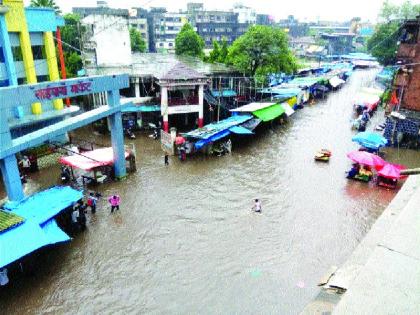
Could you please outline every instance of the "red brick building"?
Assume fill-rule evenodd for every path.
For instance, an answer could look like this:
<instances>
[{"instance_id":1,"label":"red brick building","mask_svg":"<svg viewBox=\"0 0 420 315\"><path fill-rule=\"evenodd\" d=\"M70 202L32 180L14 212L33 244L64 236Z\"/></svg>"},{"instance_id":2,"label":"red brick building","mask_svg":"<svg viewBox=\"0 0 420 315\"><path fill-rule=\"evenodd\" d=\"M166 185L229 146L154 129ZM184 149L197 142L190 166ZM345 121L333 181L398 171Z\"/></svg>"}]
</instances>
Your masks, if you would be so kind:
<instances>
[{"instance_id":1,"label":"red brick building","mask_svg":"<svg viewBox=\"0 0 420 315\"><path fill-rule=\"evenodd\" d=\"M412 20L408 20L402 25L401 32L400 43L397 55L398 64L402 65L396 76L395 87L397 91L398 98L401 99L400 108L409 110L420 111L420 16L417 16L417 18Z\"/></svg>"}]
</instances>

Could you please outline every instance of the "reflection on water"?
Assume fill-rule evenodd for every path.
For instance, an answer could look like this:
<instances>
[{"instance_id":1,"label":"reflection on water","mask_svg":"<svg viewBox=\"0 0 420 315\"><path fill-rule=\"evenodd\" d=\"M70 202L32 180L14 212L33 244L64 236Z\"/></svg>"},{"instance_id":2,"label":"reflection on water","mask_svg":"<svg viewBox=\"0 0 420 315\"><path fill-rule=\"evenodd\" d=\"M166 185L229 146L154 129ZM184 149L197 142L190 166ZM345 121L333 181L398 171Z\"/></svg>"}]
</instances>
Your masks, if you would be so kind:
<instances>
[{"instance_id":1,"label":"reflection on water","mask_svg":"<svg viewBox=\"0 0 420 315\"><path fill-rule=\"evenodd\" d=\"M351 164L344 155L358 146L350 141L353 133L350 129L351 101L356 90L372 82L376 71L357 72L341 91L333 93L324 101L297 112L290 123L255 136L248 144L234 148L231 155L218 158L198 156L182 164L174 157L167 168L163 164L163 155L157 142L145 136L136 140L139 171L123 182L108 184L101 187L104 197L116 191L123 197L121 211L111 216L105 200L101 201L96 216L88 218L88 231L73 241L42 256L42 264L34 277L14 279L9 287L0 291L0 304L5 313L69 313L73 314L108 313L187 313L296 314L318 293L317 282L330 266L343 263L393 197L396 192L345 179L345 172ZM387 159L413 167L418 159L418 152L387 149ZM334 151L330 164L313 162L314 152L325 147ZM29 187L39 188L51 184L43 173L32 179ZM262 198L263 213L259 215L250 212L254 197ZM49 173L58 179L58 166ZM380 112L374 119L382 119Z\"/></svg>"}]
</instances>

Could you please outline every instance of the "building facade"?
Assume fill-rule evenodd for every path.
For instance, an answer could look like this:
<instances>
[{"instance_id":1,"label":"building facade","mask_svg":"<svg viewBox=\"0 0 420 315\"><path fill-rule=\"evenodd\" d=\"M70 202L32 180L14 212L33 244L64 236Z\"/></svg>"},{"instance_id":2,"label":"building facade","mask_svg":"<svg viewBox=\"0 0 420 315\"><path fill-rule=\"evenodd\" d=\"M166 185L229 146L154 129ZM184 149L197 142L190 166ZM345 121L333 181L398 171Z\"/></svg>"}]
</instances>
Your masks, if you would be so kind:
<instances>
[{"instance_id":1,"label":"building facade","mask_svg":"<svg viewBox=\"0 0 420 315\"><path fill-rule=\"evenodd\" d=\"M129 22L130 28L134 28L138 30L140 33L143 40L145 41L146 45L146 51L150 50L149 49L149 39L148 26L147 17L148 13L147 10L140 8L132 8L130 11L130 15Z\"/></svg>"},{"instance_id":2,"label":"building facade","mask_svg":"<svg viewBox=\"0 0 420 315\"><path fill-rule=\"evenodd\" d=\"M409 20L404 23L401 29L400 43L397 54L398 65L401 65L396 78L395 88L397 92L397 96L400 101L400 108L417 111L420 111L420 15L415 19Z\"/></svg>"},{"instance_id":3,"label":"building facade","mask_svg":"<svg viewBox=\"0 0 420 315\"><path fill-rule=\"evenodd\" d=\"M255 10L242 4L238 3L235 3L233 7L232 11L238 15L238 23L245 24L249 24L253 25L257 23L257 16Z\"/></svg>"},{"instance_id":4,"label":"building facade","mask_svg":"<svg viewBox=\"0 0 420 315\"><path fill-rule=\"evenodd\" d=\"M227 40L228 44L232 44L237 38L246 32L250 25L247 23L238 23L238 14L233 12L221 11L200 11L202 12L197 12L194 18L197 32L204 40L206 48L211 48L214 41L220 41L223 39Z\"/></svg>"},{"instance_id":5,"label":"building facade","mask_svg":"<svg viewBox=\"0 0 420 315\"><path fill-rule=\"evenodd\" d=\"M0 3L0 86L15 86L25 84L32 84L47 81L56 81L60 79L56 51L56 47L53 33L60 26L64 26L64 20L56 15L54 10L46 8L24 8L23 0L5 0ZM37 123L57 116L61 113L65 113L62 100L58 99L52 102L35 102L30 109L17 106L13 111L8 112L0 111L0 116L7 116L12 131L25 125Z\"/></svg>"},{"instance_id":6,"label":"building facade","mask_svg":"<svg viewBox=\"0 0 420 315\"><path fill-rule=\"evenodd\" d=\"M174 13L166 12L161 15L155 18L153 22L153 27L155 42L155 48L157 52L175 52L175 39L178 34L181 30L184 24L189 23L188 15L185 13Z\"/></svg>"},{"instance_id":7,"label":"building facade","mask_svg":"<svg viewBox=\"0 0 420 315\"><path fill-rule=\"evenodd\" d=\"M104 6L93 8L87 8L81 7L73 8L73 12L80 15L82 25L87 29L82 40L85 59L85 64L88 65L92 64L97 65L127 65L131 64L131 46L129 32L129 11L125 9L114 9Z\"/></svg>"}]
</instances>

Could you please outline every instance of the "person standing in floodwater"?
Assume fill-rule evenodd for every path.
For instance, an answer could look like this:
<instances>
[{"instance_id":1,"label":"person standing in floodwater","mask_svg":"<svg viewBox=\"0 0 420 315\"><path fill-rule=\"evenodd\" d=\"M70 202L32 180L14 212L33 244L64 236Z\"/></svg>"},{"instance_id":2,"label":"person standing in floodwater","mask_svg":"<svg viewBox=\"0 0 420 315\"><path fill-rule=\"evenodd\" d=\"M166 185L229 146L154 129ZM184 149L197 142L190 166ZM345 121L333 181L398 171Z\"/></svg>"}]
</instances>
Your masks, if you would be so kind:
<instances>
[{"instance_id":1,"label":"person standing in floodwater","mask_svg":"<svg viewBox=\"0 0 420 315\"><path fill-rule=\"evenodd\" d=\"M118 195L114 195L110 197L109 198L108 200L111 206L111 213L113 213L115 208L115 210L119 210L120 200L120 196Z\"/></svg>"},{"instance_id":2,"label":"person standing in floodwater","mask_svg":"<svg viewBox=\"0 0 420 315\"><path fill-rule=\"evenodd\" d=\"M262 208L261 201L259 199L255 199L254 201L254 205L252 209L253 210L256 212L260 213L262 212Z\"/></svg>"},{"instance_id":3,"label":"person standing in floodwater","mask_svg":"<svg viewBox=\"0 0 420 315\"><path fill-rule=\"evenodd\" d=\"M169 165L169 156L166 152L164 158L164 163L165 165Z\"/></svg>"},{"instance_id":4,"label":"person standing in floodwater","mask_svg":"<svg viewBox=\"0 0 420 315\"><path fill-rule=\"evenodd\" d=\"M96 207L98 199L99 198L96 198L93 192L91 192L87 200L87 206L91 208L92 215L96 213Z\"/></svg>"}]
</instances>

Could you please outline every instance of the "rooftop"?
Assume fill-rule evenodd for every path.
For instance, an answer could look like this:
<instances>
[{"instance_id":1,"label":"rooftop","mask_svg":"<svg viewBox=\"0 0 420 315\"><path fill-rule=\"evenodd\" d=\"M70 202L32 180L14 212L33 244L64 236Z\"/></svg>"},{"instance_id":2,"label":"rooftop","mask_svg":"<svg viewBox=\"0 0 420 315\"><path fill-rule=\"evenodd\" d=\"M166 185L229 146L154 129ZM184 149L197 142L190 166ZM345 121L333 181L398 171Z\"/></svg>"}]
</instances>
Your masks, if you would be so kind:
<instances>
[{"instance_id":1,"label":"rooftop","mask_svg":"<svg viewBox=\"0 0 420 315\"><path fill-rule=\"evenodd\" d=\"M181 62L179 62L166 73L162 76L157 76L158 79L163 80L175 80L182 79L187 80L202 79L206 77L203 75Z\"/></svg>"},{"instance_id":2,"label":"rooftop","mask_svg":"<svg viewBox=\"0 0 420 315\"><path fill-rule=\"evenodd\" d=\"M127 74L131 77L153 77L157 78L162 77L170 71L174 66L180 62L193 69L201 75L220 74L234 73L239 72L234 69L223 64L215 64L205 63L198 58L186 56L178 56L174 54L154 53L138 53L132 55L133 64L129 66L114 66L88 67L87 72L88 75L102 75Z\"/></svg>"}]
</instances>

